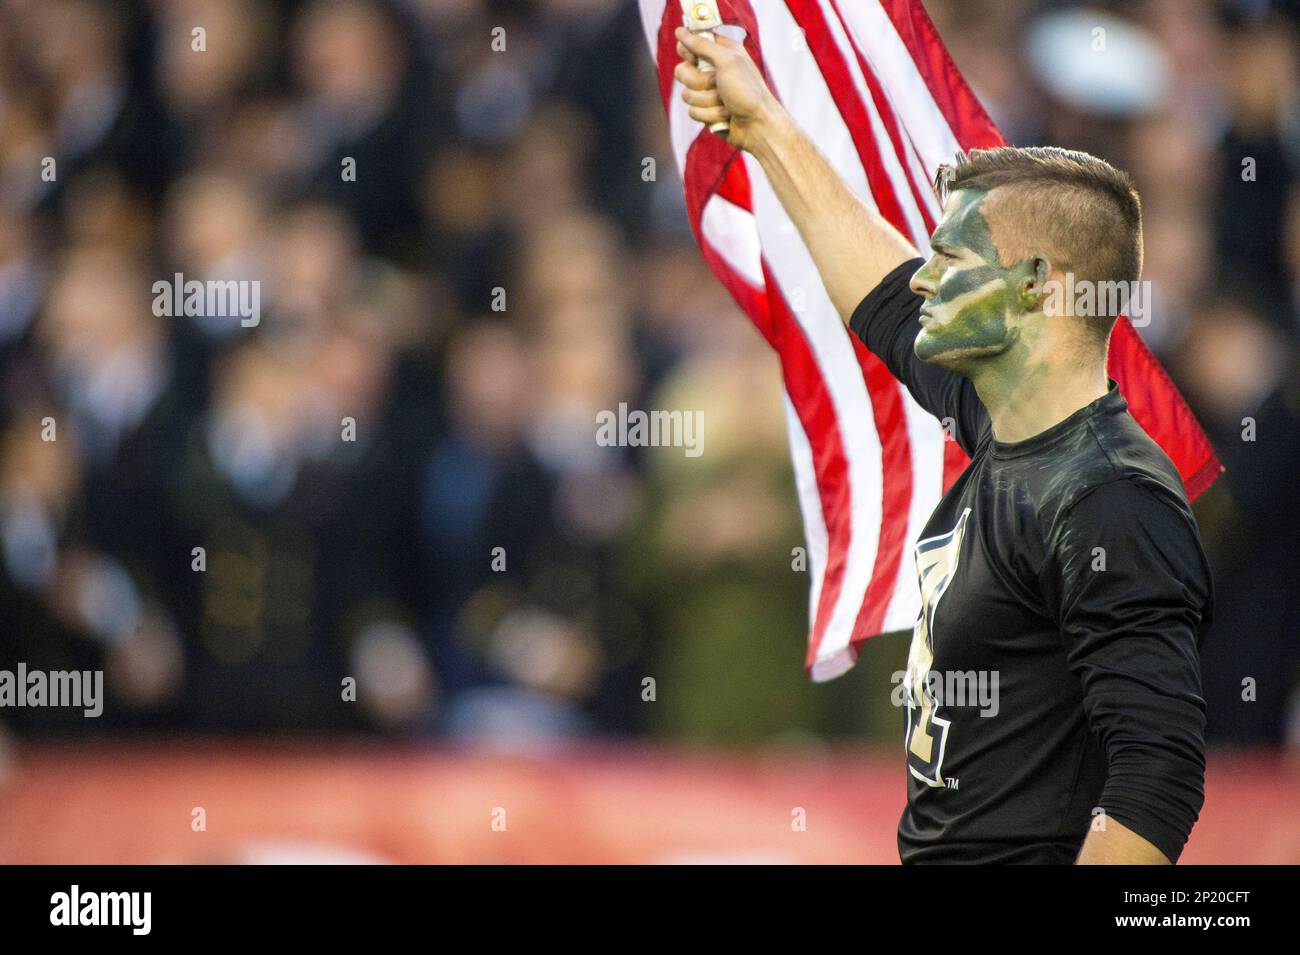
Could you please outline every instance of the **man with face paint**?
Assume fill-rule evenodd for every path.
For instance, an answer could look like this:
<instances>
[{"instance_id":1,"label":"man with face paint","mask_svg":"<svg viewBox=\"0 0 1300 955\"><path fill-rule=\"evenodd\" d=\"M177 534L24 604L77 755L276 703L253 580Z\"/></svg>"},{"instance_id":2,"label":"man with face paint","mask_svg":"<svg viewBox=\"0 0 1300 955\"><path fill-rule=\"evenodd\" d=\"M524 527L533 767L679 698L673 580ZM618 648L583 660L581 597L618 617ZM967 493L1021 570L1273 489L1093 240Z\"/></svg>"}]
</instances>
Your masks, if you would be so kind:
<instances>
[{"instance_id":1,"label":"man with face paint","mask_svg":"<svg viewBox=\"0 0 1300 955\"><path fill-rule=\"evenodd\" d=\"M1168 863L1178 859L1203 804L1205 709L1200 687L1199 643L1211 614L1211 583L1197 528L1176 468L1134 420L1106 369L1107 343L1118 309L1082 309L1060 296L1059 288L1124 288L1137 284L1142 256L1140 204L1129 177L1093 156L1054 148L980 150L941 170L935 184L945 204L926 259L877 213L857 200L769 90L742 46L720 36L715 42L679 29L677 78L694 120L727 124L727 141L754 154L814 258L828 294L848 325L973 459L937 506L914 550L923 606L913 632L904 686L908 803L899 824L899 852L904 863Z\"/></svg>"}]
</instances>

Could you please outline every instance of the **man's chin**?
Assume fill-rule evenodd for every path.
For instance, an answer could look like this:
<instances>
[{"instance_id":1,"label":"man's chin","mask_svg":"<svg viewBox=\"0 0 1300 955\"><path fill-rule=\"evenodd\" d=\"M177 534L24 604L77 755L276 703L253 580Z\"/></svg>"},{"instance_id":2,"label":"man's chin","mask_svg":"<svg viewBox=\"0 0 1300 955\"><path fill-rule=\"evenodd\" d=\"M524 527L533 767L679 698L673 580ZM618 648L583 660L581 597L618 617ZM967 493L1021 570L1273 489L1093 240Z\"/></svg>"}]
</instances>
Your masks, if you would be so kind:
<instances>
[{"instance_id":1,"label":"man's chin","mask_svg":"<svg viewBox=\"0 0 1300 955\"><path fill-rule=\"evenodd\" d=\"M917 357L925 362L943 366L947 366L952 350L939 338L933 335L923 327L914 341L913 348Z\"/></svg>"},{"instance_id":2,"label":"man's chin","mask_svg":"<svg viewBox=\"0 0 1300 955\"><path fill-rule=\"evenodd\" d=\"M923 328L918 334L913 345L914 352L920 360L956 372L965 374L970 370L972 363L998 355L1008 348L1006 342L986 345L960 344L945 341Z\"/></svg>"}]
</instances>

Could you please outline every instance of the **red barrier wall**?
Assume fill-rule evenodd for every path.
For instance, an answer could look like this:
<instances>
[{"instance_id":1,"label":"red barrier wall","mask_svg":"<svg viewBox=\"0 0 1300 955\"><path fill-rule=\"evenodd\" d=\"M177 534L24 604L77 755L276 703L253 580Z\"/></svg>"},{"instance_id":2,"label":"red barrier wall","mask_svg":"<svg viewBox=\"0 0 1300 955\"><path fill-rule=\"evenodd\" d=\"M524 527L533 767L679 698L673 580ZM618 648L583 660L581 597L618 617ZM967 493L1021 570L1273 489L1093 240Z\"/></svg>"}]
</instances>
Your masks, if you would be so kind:
<instances>
[{"instance_id":1,"label":"red barrier wall","mask_svg":"<svg viewBox=\"0 0 1300 955\"><path fill-rule=\"evenodd\" d=\"M641 747L586 749L543 758L390 746L268 745L191 742L166 745L43 746L22 748L0 782L0 863L110 863L288 861L381 861L421 863L649 863L687 861L845 863L896 863L894 830L903 799L902 763L893 754L737 756L731 753L653 750ZM1211 759L1205 808L1183 862L1300 863L1300 765L1271 755L1219 755ZM193 831L194 809L203 809L207 831Z\"/></svg>"}]
</instances>

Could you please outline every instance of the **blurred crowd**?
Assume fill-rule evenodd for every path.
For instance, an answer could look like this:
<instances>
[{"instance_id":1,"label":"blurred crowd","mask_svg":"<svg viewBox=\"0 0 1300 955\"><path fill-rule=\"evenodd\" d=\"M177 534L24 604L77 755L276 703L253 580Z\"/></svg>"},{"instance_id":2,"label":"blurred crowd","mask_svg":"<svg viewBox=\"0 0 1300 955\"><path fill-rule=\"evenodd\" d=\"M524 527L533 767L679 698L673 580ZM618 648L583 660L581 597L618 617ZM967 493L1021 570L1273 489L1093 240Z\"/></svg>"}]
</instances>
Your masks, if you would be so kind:
<instances>
[{"instance_id":1,"label":"blurred crowd","mask_svg":"<svg viewBox=\"0 0 1300 955\"><path fill-rule=\"evenodd\" d=\"M702 263L688 228L636 4L626 0L0 0L0 668L104 668L109 700L99 721L56 710L0 712L17 731L403 732L508 745L614 733L751 742L787 735L896 738L897 713L865 695L902 664L905 640L874 640L857 674L814 688L802 673L807 578L791 569L791 548L801 544L775 360ZM1170 0L1088 5L1020 0L926 0L955 58L1009 140L1083 147L1133 171L1143 195L1155 319L1142 331L1210 430L1228 473L1197 507L1218 587L1218 617L1204 653L1212 735L1221 742L1280 742L1300 719L1300 504L1290 490L1300 469L1300 27L1285 3ZM619 404L703 411L708 454L688 460L679 448L599 447L594 415ZM153 283L185 280L258 282L261 317L158 315ZM1103 25L1132 68L1099 76L1067 52L1076 15Z\"/></svg>"}]
</instances>

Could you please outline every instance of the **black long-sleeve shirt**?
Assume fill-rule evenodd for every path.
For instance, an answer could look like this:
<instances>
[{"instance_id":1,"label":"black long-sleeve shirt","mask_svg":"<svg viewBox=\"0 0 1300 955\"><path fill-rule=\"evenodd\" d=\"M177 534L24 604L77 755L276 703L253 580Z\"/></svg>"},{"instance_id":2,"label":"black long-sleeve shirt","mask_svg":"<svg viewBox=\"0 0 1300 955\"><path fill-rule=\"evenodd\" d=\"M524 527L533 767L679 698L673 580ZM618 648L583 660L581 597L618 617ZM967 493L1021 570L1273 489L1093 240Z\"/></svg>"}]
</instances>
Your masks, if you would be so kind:
<instances>
[{"instance_id":1,"label":"black long-sleeve shirt","mask_svg":"<svg viewBox=\"0 0 1300 955\"><path fill-rule=\"evenodd\" d=\"M909 798L898 829L903 862L1073 862L1089 829L1116 819L1177 861L1203 803L1205 706L1201 694L1198 644L1209 621L1212 596L1209 572L1195 521L1174 464L1132 418L1113 381L1107 394L1038 435L1013 444L994 440L988 416L969 380L917 359L913 350L920 299L907 288L918 259L896 268L856 309L849 327L929 411L943 421L973 461L937 505L915 549L923 607L914 632L904 689Z\"/></svg>"}]
</instances>

